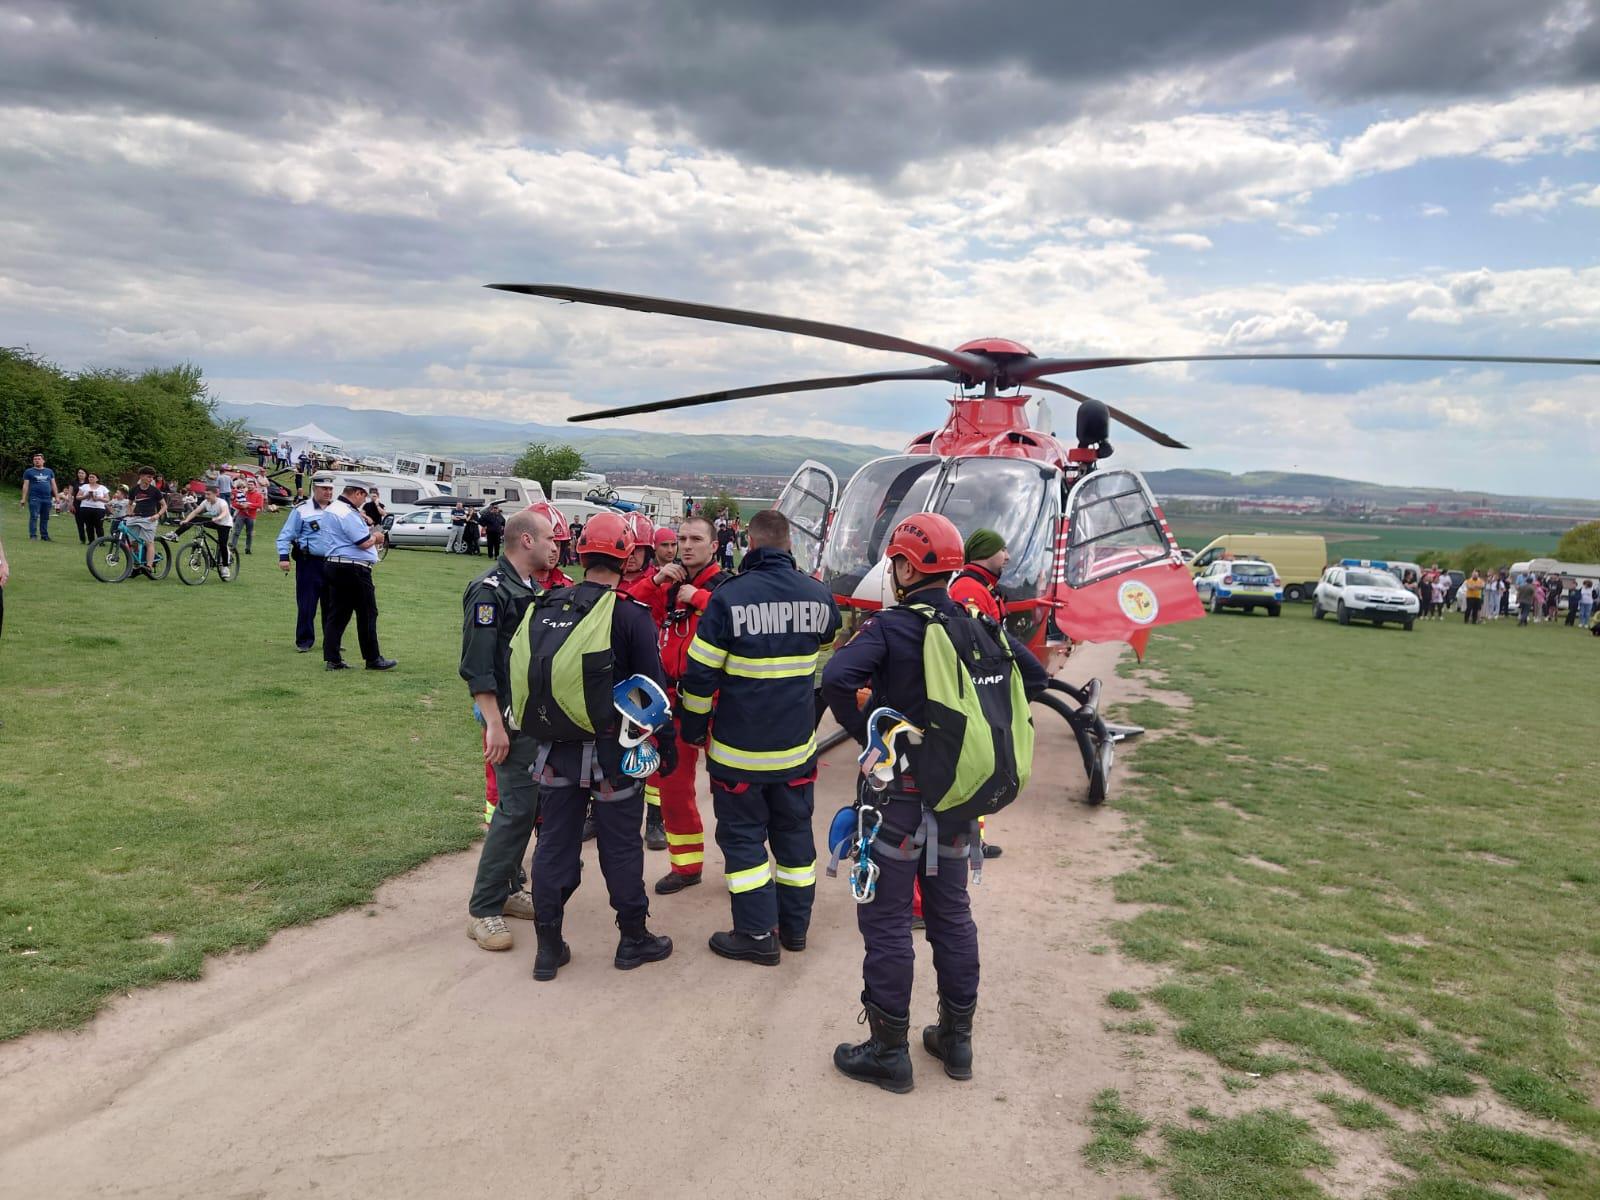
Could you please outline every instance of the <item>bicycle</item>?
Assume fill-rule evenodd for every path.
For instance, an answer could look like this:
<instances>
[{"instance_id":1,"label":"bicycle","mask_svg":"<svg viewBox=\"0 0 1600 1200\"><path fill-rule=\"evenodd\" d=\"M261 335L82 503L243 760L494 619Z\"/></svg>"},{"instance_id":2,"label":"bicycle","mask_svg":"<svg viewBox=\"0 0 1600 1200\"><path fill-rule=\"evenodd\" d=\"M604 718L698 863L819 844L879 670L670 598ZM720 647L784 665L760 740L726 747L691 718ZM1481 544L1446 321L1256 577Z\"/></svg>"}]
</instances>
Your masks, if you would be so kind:
<instances>
[{"instance_id":1,"label":"bicycle","mask_svg":"<svg viewBox=\"0 0 1600 1200\"><path fill-rule=\"evenodd\" d=\"M226 571L222 570L222 564L217 552L215 537L209 535L221 532L225 537L228 531L217 531L202 525L193 537L179 546L175 534L165 539L173 543L178 577L185 585L198 586L204 583L214 568L220 578L224 583L236 578L240 567L240 555L230 553Z\"/></svg>"},{"instance_id":2,"label":"bicycle","mask_svg":"<svg viewBox=\"0 0 1600 1200\"><path fill-rule=\"evenodd\" d=\"M112 532L91 542L86 553L87 566L94 577L102 583L116 583L127 579L138 563L141 542L132 535L124 521L118 519L113 526ZM158 580L166 578L173 565L171 547L164 538L156 538L149 544L150 566L153 577Z\"/></svg>"}]
</instances>

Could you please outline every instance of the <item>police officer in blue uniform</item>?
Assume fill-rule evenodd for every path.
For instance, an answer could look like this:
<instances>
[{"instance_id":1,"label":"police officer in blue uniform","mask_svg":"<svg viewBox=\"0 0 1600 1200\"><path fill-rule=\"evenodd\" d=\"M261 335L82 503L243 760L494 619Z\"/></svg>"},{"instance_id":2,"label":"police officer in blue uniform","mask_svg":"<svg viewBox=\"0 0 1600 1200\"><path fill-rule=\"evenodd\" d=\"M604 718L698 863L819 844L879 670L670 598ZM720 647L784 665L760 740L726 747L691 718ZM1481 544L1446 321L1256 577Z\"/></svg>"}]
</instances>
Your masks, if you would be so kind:
<instances>
[{"instance_id":1,"label":"police officer in blue uniform","mask_svg":"<svg viewBox=\"0 0 1600 1200\"><path fill-rule=\"evenodd\" d=\"M581 850L586 812L592 802L600 864L620 934L614 967L626 971L670 956L672 940L647 930L648 902L643 879L644 854L641 834L644 812L643 782L621 772L621 746L614 732L589 742L554 741L537 747L533 773L540 786L538 839L535 846L532 884L538 945L533 979L549 982L570 959L570 949L562 936L563 910L581 882ZM624 593L616 596L611 629L614 684L641 673L665 688L654 621L649 609ZM586 575L582 583L550 593L553 597L619 587L624 562L635 546L630 526L616 513L603 513L588 521L577 548ZM677 759L670 737L661 738L662 763L669 771Z\"/></svg>"},{"instance_id":2,"label":"police officer in blue uniform","mask_svg":"<svg viewBox=\"0 0 1600 1200\"><path fill-rule=\"evenodd\" d=\"M279 568L286 573L292 569L295 573L297 610L295 640L297 651L308 652L314 648L316 639L314 619L322 599L324 580L324 563L332 533L323 527L325 512L333 500L333 485L330 479L313 480L311 499L301 502L293 508L280 531L276 542ZM324 605L322 612L322 624L326 627L327 609Z\"/></svg>"},{"instance_id":3,"label":"police officer in blue uniform","mask_svg":"<svg viewBox=\"0 0 1600 1200\"><path fill-rule=\"evenodd\" d=\"M971 1078L971 1033L979 980L978 940L967 891L967 866L974 821L938 822L937 874L928 874L928 848L917 841L925 817L914 779L899 775L875 802L883 821L872 855L880 870L874 900L855 909L865 946L862 997L872 1036L860 1045L841 1044L834 1053L835 1066L845 1075L901 1093L912 1089L912 1070L907 1044L914 961L911 923L913 886L920 879L928 940L932 943L940 1002L940 1023L924 1030L924 1048L944 1062L946 1073L957 1080ZM943 515L923 513L904 520L892 533L887 551L898 603L865 619L850 642L835 652L822 673L822 692L841 728L865 745L867 716L880 705L895 708L919 728L928 722L922 646L928 623L905 605L915 603L955 617L967 614L948 594L948 582L964 563L962 536ZM1005 634L1030 701L1047 690L1048 673L1024 646ZM869 687L872 695L865 708L857 705L857 691Z\"/></svg>"},{"instance_id":4,"label":"police officer in blue uniform","mask_svg":"<svg viewBox=\"0 0 1600 1200\"><path fill-rule=\"evenodd\" d=\"M681 737L688 743L705 746L716 821L716 840L723 853L734 929L711 935L710 948L721 957L776 966L783 950L804 951L815 892L816 850L812 822L817 753L813 683L820 651L834 641L841 623L830 590L795 567L787 517L773 509L753 516L748 529L749 547L738 574L714 590L687 653L687 665L679 687Z\"/></svg>"},{"instance_id":5,"label":"police officer in blue uniform","mask_svg":"<svg viewBox=\"0 0 1600 1200\"><path fill-rule=\"evenodd\" d=\"M378 561L377 548L383 537L382 531L374 528L360 510L372 489L365 482L348 480L340 498L330 505L320 523L325 523L330 533L324 565L324 655L326 670L350 669L341 654L342 638L353 614L356 620L360 649L367 669L383 671L395 668L397 662L382 656L377 635L378 609L371 571Z\"/></svg>"},{"instance_id":6,"label":"police officer in blue uniform","mask_svg":"<svg viewBox=\"0 0 1600 1200\"><path fill-rule=\"evenodd\" d=\"M511 708L510 643L527 609L545 591L534 577L557 551L550 521L532 509L523 509L505 522L503 551L492 568L468 585L463 596L463 635L459 670L485 723L485 757L494 769L499 798L485 836L469 908L468 935L484 950L510 950L513 940L503 918L534 919L532 896L521 890L522 863L538 816L539 789L531 774L538 747L533 739L505 719Z\"/></svg>"}]
</instances>

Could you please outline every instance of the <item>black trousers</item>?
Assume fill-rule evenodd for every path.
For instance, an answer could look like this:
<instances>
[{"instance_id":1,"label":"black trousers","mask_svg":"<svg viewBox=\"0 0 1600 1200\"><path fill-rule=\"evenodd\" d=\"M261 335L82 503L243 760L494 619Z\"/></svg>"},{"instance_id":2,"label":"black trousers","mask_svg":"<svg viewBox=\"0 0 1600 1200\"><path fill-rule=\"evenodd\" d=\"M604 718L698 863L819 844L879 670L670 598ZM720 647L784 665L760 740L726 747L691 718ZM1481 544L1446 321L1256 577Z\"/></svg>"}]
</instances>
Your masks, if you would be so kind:
<instances>
[{"instance_id":1,"label":"black trousers","mask_svg":"<svg viewBox=\"0 0 1600 1200\"><path fill-rule=\"evenodd\" d=\"M94 537L89 532L88 512L81 507L74 510L75 521L78 535L81 544L86 544Z\"/></svg>"},{"instance_id":2,"label":"black trousers","mask_svg":"<svg viewBox=\"0 0 1600 1200\"><path fill-rule=\"evenodd\" d=\"M328 662L340 662L342 655L342 639L353 614L355 618L361 655L367 663L381 658L377 630L378 609L370 567L351 563L324 562L324 659Z\"/></svg>"},{"instance_id":3,"label":"black trousers","mask_svg":"<svg viewBox=\"0 0 1600 1200\"><path fill-rule=\"evenodd\" d=\"M501 540L501 530L485 528L486 556L497 558L500 554Z\"/></svg>"},{"instance_id":4,"label":"black trousers","mask_svg":"<svg viewBox=\"0 0 1600 1200\"><path fill-rule=\"evenodd\" d=\"M814 777L787 782L733 782L712 778L711 789L716 824L715 839L724 856L734 930L759 936L777 928L785 933L803 935L808 931L815 894L816 852L813 829ZM768 859L769 842L776 867Z\"/></svg>"},{"instance_id":5,"label":"black trousers","mask_svg":"<svg viewBox=\"0 0 1600 1200\"><path fill-rule=\"evenodd\" d=\"M644 852L641 831L644 804L642 781L626 780L634 788L627 800L606 799L586 785L541 785L539 801L539 835L533 856L532 889L537 923L552 923L561 920L565 905L581 884L583 827L592 794L599 864L607 886L610 903L620 923L645 920L649 909L643 879ZM547 764L557 777L577 779L581 764L581 745L558 743L552 750ZM507 803L503 791L500 804Z\"/></svg>"},{"instance_id":6,"label":"black trousers","mask_svg":"<svg viewBox=\"0 0 1600 1200\"><path fill-rule=\"evenodd\" d=\"M320 556L313 556L297 550L294 551L297 611L295 638L296 646L308 649L316 644L316 620L318 607L322 603L322 621L325 638L328 607L323 601L324 577L324 559Z\"/></svg>"},{"instance_id":7,"label":"black trousers","mask_svg":"<svg viewBox=\"0 0 1600 1200\"><path fill-rule=\"evenodd\" d=\"M80 541L92 541L105 535L105 508L88 508L79 510L77 516L81 534Z\"/></svg>"},{"instance_id":8,"label":"black trousers","mask_svg":"<svg viewBox=\"0 0 1600 1200\"><path fill-rule=\"evenodd\" d=\"M911 930L913 886L920 879L924 917L940 994L959 1006L976 1000L979 981L978 939L968 893L968 863L966 858L940 858L937 875L927 875L925 856L920 852L913 862L878 853L873 856L880 869L874 901L855 907L864 944L863 979L867 998L894 1016L909 1014L915 959ZM920 802L912 799L887 800L880 805L884 821L880 839L893 841L888 830L915 831L922 817Z\"/></svg>"},{"instance_id":9,"label":"black trousers","mask_svg":"<svg viewBox=\"0 0 1600 1200\"><path fill-rule=\"evenodd\" d=\"M538 744L530 738L513 733L508 757L494 769L499 798L482 847L469 909L470 916L481 917L499 913L510 896L520 888L523 876L522 865L539 813L539 789L530 775Z\"/></svg>"}]
</instances>

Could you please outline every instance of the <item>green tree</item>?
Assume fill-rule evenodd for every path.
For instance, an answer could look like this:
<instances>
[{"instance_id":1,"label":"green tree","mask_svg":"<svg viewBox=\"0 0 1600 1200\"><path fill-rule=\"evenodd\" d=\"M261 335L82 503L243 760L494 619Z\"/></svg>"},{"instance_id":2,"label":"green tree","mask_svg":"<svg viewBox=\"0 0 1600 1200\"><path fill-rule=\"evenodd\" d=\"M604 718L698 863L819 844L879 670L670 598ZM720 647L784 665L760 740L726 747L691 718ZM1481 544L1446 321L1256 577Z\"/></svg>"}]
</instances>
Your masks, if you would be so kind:
<instances>
[{"instance_id":1,"label":"green tree","mask_svg":"<svg viewBox=\"0 0 1600 1200\"><path fill-rule=\"evenodd\" d=\"M569 445L554 445L542 442L534 442L529 444L512 468L513 475L538 482L547 496L551 494L553 480L573 478L587 466L581 453Z\"/></svg>"},{"instance_id":2,"label":"green tree","mask_svg":"<svg viewBox=\"0 0 1600 1200\"><path fill-rule=\"evenodd\" d=\"M137 375L124 370L90 370L72 374L25 350L0 349L0 476L14 480L34 450L42 450L55 467L64 473L82 466L110 479L131 473L140 463L148 463L170 479L183 480L199 474L208 464L230 457L238 440L238 423L217 423L214 404L200 368L192 364L147 370Z\"/></svg>"},{"instance_id":3,"label":"green tree","mask_svg":"<svg viewBox=\"0 0 1600 1200\"><path fill-rule=\"evenodd\" d=\"M701 500L701 510L702 514L713 519L723 512L732 517L737 517L741 514L739 504L725 486L719 488L717 492Z\"/></svg>"},{"instance_id":4,"label":"green tree","mask_svg":"<svg viewBox=\"0 0 1600 1200\"><path fill-rule=\"evenodd\" d=\"M1589 564L1600 563L1600 520L1572 527L1560 538L1554 556L1558 561Z\"/></svg>"}]
</instances>

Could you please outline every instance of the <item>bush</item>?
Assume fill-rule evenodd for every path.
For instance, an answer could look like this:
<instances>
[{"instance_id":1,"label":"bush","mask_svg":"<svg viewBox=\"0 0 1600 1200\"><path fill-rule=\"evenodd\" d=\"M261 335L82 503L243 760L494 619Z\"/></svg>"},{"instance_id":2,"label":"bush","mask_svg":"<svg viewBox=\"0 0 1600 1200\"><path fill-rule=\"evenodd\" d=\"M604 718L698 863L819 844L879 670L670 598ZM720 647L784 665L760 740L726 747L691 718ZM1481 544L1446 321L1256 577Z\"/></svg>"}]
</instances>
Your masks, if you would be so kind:
<instances>
[{"instance_id":1,"label":"bush","mask_svg":"<svg viewBox=\"0 0 1600 1200\"><path fill-rule=\"evenodd\" d=\"M109 481L129 474L145 462L170 479L183 480L199 475L209 464L229 457L238 446L241 431L237 422L219 424L201 370L192 364L148 369L136 375L126 370L92 369L73 374L25 350L0 348L0 479L16 481L34 451L42 451L63 484L80 465Z\"/></svg>"}]
</instances>

